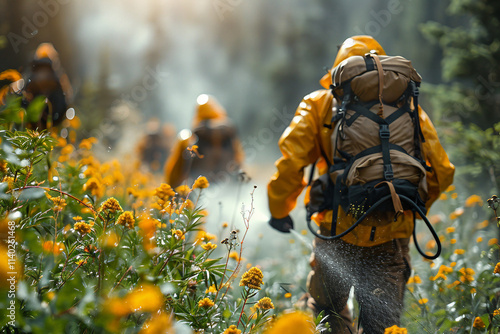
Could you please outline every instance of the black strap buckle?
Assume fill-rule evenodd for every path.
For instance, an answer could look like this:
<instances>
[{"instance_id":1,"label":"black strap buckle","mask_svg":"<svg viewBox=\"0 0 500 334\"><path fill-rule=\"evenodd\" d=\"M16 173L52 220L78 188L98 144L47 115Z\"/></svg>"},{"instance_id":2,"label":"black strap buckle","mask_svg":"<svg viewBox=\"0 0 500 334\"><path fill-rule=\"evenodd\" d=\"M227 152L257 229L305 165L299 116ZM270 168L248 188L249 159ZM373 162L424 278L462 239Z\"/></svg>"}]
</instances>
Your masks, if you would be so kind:
<instances>
[{"instance_id":1,"label":"black strap buckle","mask_svg":"<svg viewBox=\"0 0 500 334\"><path fill-rule=\"evenodd\" d=\"M388 139L390 138L390 134L389 125L387 124L381 124L380 126L379 135L381 139Z\"/></svg>"},{"instance_id":2,"label":"black strap buckle","mask_svg":"<svg viewBox=\"0 0 500 334\"><path fill-rule=\"evenodd\" d=\"M394 175L393 170L391 165L384 165L384 179L388 181L392 180L394 177Z\"/></svg>"},{"instance_id":3,"label":"black strap buckle","mask_svg":"<svg viewBox=\"0 0 500 334\"><path fill-rule=\"evenodd\" d=\"M411 81L412 94L414 97L418 97L419 95L419 84L415 83L417 82Z\"/></svg>"}]
</instances>

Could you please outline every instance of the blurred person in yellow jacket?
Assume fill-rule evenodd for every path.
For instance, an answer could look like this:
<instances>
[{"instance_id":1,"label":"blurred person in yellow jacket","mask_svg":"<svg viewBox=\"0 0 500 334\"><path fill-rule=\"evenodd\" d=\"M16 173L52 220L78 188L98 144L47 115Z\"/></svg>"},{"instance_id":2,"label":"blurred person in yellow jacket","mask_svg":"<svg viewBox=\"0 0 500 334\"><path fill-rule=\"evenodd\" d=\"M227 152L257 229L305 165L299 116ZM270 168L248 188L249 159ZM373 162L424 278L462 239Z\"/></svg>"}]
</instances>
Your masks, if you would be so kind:
<instances>
[{"instance_id":1,"label":"blurred person in yellow jacket","mask_svg":"<svg viewBox=\"0 0 500 334\"><path fill-rule=\"evenodd\" d=\"M180 185L189 178L195 178L201 175L206 176L210 183L229 179L232 175L236 175L243 163L244 153L236 128L227 115L226 111L213 95L202 94L197 97L195 114L191 129L183 129L178 135L169 158L165 167L165 181L173 187Z\"/></svg>"},{"instance_id":2,"label":"blurred person in yellow jacket","mask_svg":"<svg viewBox=\"0 0 500 334\"><path fill-rule=\"evenodd\" d=\"M50 43L41 43L36 49L30 70L30 74L24 90L25 104L30 104L36 97L43 96L46 98L46 105L42 112L38 121L29 125L33 128L44 129L61 124L66 119L66 113L72 99L73 91L69 80L61 65L59 55L54 46Z\"/></svg>"},{"instance_id":3,"label":"blurred person in yellow jacket","mask_svg":"<svg viewBox=\"0 0 500 334\"><path fill-rule=\"evenodd\" d=\"M303 299L316 315L323 311L334 333L355 333L347 303L352 286L360 308L359 322L365 333L375 334L384 333L384 329L399 324L404 298L405 285L411 274L409 242L414 226L413 213L405 211L396 221L377 227L376 237L370 236L373 227L361 224L340 239L326 241L317 237L314 242L314 249L310 262L312 269L308 278L308 293ZM319 82L325 88L306 95L300 103L290 124L278 141L282 156L275 164L277 168L268 185L268 197L271 216L270 225L281 232L288 232L295 227L289 213L294 209L298 197L307 185L304 179L304 168L316 162L319 176L327 173L329 164L333 162L332 136L335 126L323 126L331 123L338 106L330 88L333 69L344 60L352 56L363 56L368 53L387 55L381 45L370 36L354 36L344 41L339 50L332 68ZM436 130L426 113L419 107L420 126L425 140L422 144L422 154L430 168L426 176L428 196L425 205L427 209L453 181L454 168L440 143ZM330 234L332 219L332 209L315 214L312 218L324 236ZM339 206L336 221L336 235L346 231L356 220ZM311 199L307 190L305 198L306 205Z\"/></svg>"}]
</instances>

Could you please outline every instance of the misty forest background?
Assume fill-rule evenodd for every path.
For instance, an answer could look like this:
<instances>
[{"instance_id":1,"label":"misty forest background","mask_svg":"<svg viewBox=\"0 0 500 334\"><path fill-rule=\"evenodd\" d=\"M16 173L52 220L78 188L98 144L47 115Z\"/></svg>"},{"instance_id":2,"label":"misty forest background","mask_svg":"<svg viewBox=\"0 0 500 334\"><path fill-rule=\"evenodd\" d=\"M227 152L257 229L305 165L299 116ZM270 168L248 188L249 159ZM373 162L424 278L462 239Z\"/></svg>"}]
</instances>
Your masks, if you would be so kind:
<instances>
[{"instance_id":1,"label":"misty forest background","mask_svg":"<svg viewBox=\"0 0 500 334\"><path fill-rule=\"evenodd\" d=\"M436 125L442 142L457 170L455 180L458 196L463 199L475 193L486 199L500 190L500 2L493 0L416 1L408 0L337 1L327 0L176 0L110 0L106 1L50 0L28 1L0 0L0 71L11 68L26 73L36 47L42 42L52 42L60 55L61 63L68 75L74 90L73 105L82 122L81 137L93 136L99 139L103 156L124 159L134 153L134 146L146 130L145 124L152 116L175 126L176 131L190 127L197 95L207 93L216 96L237 126L247 154L245 169L252 178L248 190L256 183L256 209L254 234L264 233L279 241L278 234L263 225L269 217L265 185L274 171L273 162L280 156L277 141L304 95L321 88L318 81L333 62L339 45L351 35L366 34L373 35L390 55L401 55L409 59L423 78L421 104ZM224 202L229 220L234 213L235 188L228 187L223 194L233 202ZM298 229L305 228L303 207L299 204L293 214ZM207 197L209 213L219 210L210 200L221 201L221 194ZM244 192L237 200L248 202L250 197Z\"/></svg>"}]
</instances>

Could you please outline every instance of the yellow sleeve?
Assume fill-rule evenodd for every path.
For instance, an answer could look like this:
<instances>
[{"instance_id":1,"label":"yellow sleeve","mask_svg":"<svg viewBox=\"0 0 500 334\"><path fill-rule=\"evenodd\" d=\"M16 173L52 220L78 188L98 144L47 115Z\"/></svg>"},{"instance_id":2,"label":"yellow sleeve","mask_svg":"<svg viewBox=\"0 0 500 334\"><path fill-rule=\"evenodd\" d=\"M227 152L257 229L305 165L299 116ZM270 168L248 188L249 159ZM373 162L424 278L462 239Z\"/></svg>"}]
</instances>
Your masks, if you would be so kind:
<instances>
[{"instance_id":1,"label":"yellow sleeve","mask_svg":"<svg viewBox=\"0 0 500 334\"><path fill-rule=\"evenodd\" d=\"M188 176L188 172L185 166L185 160L183 156L184 151L189 147L192 139L192 137L188 137L190 138L184 139L178 138L172 149L171 153L166 163L165 170L165 182L174 188L180 185Z\"/></svg>"},{"instance_id":2,"label":"yellow sleeve","mask_svg":"<svg viewBox=\"0 0 500 334\"><path fill-rule=\"evenodd\" d=\"M293 119L282 135L278 143L283 156L275 162L277 170L271 179L268 185L268 196L269 206L272 217L277 218L285 218L294 208L298 197L306 185L304 178L304 168L315 161L321 156L320 145L322 134L323 123L331 105L332 97L327 90L312 93L303 99L296 111Z\"/></svg>"},{"instance_id":3,"label":"yellow sleeve","mask_svg":"<svg viewBox=\"0 0 500 334\"><path fill-rule=\"evenodd\" d=\"M422 145L423 156L427 163L431 167L431 171L427 172L428 198L426 205L427 209L429 209L443 191L444 191L452 184L454 175L455 167L450 161L446 153L439 140L437 132L430 119L423 109L419 108L420 124L425 141Z\"/></svg>"}]
</instances>

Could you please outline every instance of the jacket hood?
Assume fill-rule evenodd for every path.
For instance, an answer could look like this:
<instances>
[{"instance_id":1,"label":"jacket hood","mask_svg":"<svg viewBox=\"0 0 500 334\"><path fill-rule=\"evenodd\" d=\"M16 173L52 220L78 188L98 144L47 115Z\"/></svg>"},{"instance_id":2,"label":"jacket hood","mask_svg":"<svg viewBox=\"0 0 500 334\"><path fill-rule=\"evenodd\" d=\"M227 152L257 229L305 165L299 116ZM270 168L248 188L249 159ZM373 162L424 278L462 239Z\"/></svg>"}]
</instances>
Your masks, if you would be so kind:
<instances>
[{"instance_id":1,"label":"jacket hood","mask_svg":"<svg viewBox=\"0 0 500 334\"><path fill-rule=\"evenodd\" d=\"M205 120L223 120L227 118L227 114L225 110L215 97L206 94L202 94L197 97L195 115L193 121L193 128L199 125L199 123Z\"/></svg>"},{"instance_id":2,"label":"jacket hood","mask_svg":"<svg viewBox=\"0 0 500 334\"><path fill-rule=\"evenodd\" d=\"M382 47L373 37L366 35L356 35L358 36L353 36L345 40L340 47L333 65L331 69L321 78L320 83L325 89L329 89L332 82L331 79L331 75L335 67L344 60L352 56L362 56L368 53L373 52L379 55L387 55Z\"/></svg>"}]
</instances>

